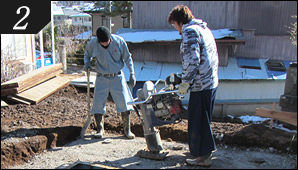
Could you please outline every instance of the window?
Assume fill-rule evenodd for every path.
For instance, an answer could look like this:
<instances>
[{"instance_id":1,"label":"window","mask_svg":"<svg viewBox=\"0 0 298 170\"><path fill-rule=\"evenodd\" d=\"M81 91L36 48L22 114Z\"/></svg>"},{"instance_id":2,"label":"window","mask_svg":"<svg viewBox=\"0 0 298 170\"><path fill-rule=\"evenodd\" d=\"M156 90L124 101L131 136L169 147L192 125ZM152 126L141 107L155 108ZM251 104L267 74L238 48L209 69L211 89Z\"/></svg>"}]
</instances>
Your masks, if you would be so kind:
<instances>
[{"instance_id":1,"label":"window","mask_svg":"<svg viewBox=\"0 0 298 170\"><path fill-rule=\"evenodd\" d=\"M259 60L259 59L243 58L237 58L237 62L239 67L241 68L256 69L257 69L261 70L261 66Z\"/></svg>"},{"instance_id":2,"label":"window","mask_svg":"<svg viewBox=\"0 0 298 170\"><path fill-rule=\"evenodd\" d=\"M129 28L129 24L127 16L121 16L121 17L123 20L123 28Z\"/></svg>"},{"instance_id":3,"label":"window","mask_svg":"<svg viewBox=\"0 0 298 170\"><path fill-rule=\"evenodd\" d=\"M268 70L273 71L278 71L285 72L286 70L286 68L284 62L279 60L270 60L272 59L268 60L266 63L266 67L267 65Z\"/></svg>"},{"instance_id":4,"label":"window","mask_svg":"<svg viewBox=\"0 0 298 170\"><path fill-rule=\"evenodd\" d=\"M26 35L22 34L8 34L4 36L1 35L1 52L4 52L5 56L6 54L8 58L9 56L11 60L15 60L24 59L27 57L27 50L26 39Z\"/></svg>"},{"instance_id":5,"label":"window","mask_svg":"<svg viewBox=\"0 0 298 170\"><path fill-rule=\"evenodd\" d=\"M102 26L104 26L108 27L110 25L108 24L109 20L105 17L102 17Z\"/></svg>"}]
</instances>

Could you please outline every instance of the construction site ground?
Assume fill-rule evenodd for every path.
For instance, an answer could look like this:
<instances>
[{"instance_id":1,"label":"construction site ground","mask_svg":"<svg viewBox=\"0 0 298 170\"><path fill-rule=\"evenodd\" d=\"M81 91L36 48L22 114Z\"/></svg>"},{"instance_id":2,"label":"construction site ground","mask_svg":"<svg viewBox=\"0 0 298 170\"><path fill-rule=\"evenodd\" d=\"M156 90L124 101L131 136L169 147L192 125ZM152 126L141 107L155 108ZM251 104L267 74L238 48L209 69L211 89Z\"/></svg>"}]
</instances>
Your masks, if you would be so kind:
<instances>
[{"instance_id":1,"label":"construction site ground","mask_svg":"<svg viewBox=\"0 0 298 170\"><path fill-rule=\"evenodd\" d=\"M198 168L189 166L185 163L185 159L192 158L189 152L187 142L187 119L183 119L180 123L176 124L157 127L160 131L163 146L165 150L169 152L168 156L162 161L151 160L138 157L137 152L146 146L140 119L134 111L131 115L131 130L137 137L131 140L124 138L121 117L116 112L115 105L112 101L108 101L106 105L106 111L104 124L106 132L102 139L94 139L91 134L95 132L95 123L93 119L85 139L78 139L81 130L87 118L87 99L86 88L81 88L70 85L57 91L36 105L14 104L8 102L9 106L1 108L1 168L26 168L30 169L37 168L48 169L56 168L73 163L79 160L84 162L97 163L108 166L120 168L139 169L146 169L150 168L163 169L173 168L177 169ZM211 168L235 169L244 168L271 169L279 168L297 169L297 134L274 128L268 128L269 120L259 124L243 123L236 119L225 118L220 120L213 120L211 125L217 146L217 151L213 153L213 160ZM93 100L93 90L91 90L91 104Z\"/></svg>"}]
</instances>

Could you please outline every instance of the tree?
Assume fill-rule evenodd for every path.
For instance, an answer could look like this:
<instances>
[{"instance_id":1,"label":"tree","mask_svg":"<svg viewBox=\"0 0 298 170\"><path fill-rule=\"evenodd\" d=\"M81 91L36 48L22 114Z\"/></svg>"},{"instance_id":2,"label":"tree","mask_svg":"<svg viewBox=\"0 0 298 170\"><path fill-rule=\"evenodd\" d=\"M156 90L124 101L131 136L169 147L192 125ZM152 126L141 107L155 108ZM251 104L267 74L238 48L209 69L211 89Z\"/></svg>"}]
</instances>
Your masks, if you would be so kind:
<instances>
[{"instance_id":1,"label":"tree","mask_svg":"<svg viewBox=\"0 0 298 170\"><path fill-rule=\"evenodd\" d=\"M291 36L290 35L290 39L293 45L297 47L297 21L293 23L291 23L292 27L289 27L290 31L289 32ZM293 15L295 16L291 16L292 18L297 19L297 15Z\"/></svg>"},{"instance_id":2,"label":"tree","mask_svg":"<svg viewBox=\"0 0 298 170\"><path fill-rule=\"evenodd\" d=\"M104 10L102 10L102 14L106 16L114 17L115 16L121 16L127 17L129 25L129 28L131 28L131 17L133 4L132 1L112 1L111 5L111 13L109 10L109 1L96 1L95 4L97 6L104 7Z\"/></svg>"},{"instance_id":3,"label":"tree","mask_svg":"<svg viewBox=\"0 0 298 170\"><path fill-rule=\"evenodd\" d=\"M52 40L51 29L51 23L47 24L43 29L43 43L44 51L47 52L52 52L52 45L51 38ZM35 41L36 49L39 50L40 50L39 34L36 34L35 37ZM57 42L58 40L58 29L56 25L54 28L54 36L55 40L53 41ZM58 47L58 45L56 42L55 44L55 48L57 51Z\"/></svg>"}]
</instances>

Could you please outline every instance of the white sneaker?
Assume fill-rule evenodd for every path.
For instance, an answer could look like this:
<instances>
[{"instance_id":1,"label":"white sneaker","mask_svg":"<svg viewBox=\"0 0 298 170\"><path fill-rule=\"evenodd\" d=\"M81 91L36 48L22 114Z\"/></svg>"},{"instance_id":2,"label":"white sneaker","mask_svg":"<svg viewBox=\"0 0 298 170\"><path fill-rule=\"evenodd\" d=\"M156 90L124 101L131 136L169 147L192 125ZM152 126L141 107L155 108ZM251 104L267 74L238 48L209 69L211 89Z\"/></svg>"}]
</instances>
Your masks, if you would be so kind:
<instances>
[{"instance_id":1,"label":"white sneaker","mask_svg":"<svg viewBox=\"0 0 298 170\"><path fill-rule=\"evenodd\" d=\"M210 167L211 165L211 155L209 156L202 156L200 160L197 159L199 158L191 159L186 159L186 161L188 165L197 166Z\"/></svg>"}]
</instances>

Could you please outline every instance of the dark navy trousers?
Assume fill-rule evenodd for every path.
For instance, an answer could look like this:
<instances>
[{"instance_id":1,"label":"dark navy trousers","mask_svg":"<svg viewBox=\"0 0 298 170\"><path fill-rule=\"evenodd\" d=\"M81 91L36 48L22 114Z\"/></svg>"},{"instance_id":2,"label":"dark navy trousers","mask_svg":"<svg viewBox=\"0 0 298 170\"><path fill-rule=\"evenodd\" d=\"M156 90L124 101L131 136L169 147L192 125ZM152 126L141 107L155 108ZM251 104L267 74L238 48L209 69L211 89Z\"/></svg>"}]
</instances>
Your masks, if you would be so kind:
<instances>
[{"instance_id":1,"label":"dark navy trousers","mask_svg":"<svg viewBox=\"0 0 298 170\"><path fill-rule=\"evenodd\" d=\"M213 136L211 126L211 122L214 106L217 88L214 89L195 92L190 92L189 104L188 107L188 142L189 146L190 154L196 157L202 156L210 154L214 150L216 150L216 145Z\"/></svg>"}]
</instances>

